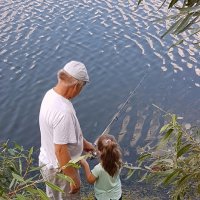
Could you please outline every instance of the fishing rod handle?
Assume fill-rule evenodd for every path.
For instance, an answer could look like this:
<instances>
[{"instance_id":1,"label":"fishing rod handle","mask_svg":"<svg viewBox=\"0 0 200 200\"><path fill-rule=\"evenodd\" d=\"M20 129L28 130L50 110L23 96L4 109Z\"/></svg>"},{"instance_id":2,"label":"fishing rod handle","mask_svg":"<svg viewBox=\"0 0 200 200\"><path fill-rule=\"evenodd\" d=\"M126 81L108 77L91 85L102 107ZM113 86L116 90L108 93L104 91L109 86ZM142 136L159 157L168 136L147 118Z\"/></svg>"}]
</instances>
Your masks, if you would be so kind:
<instances>
[{"instance_id":1,"label":"fishing rod handle","mask_svg":"<svg viewBox=\"0 0 200 200\"><path fill-rule=\"evenodd\" d=\"M94 149L91 153L92 157L89 159L92 160L98 157L96 156L98 155L97 153L97 149L96 146L97 148L97 143L96 145L97 141L95 141L93 145L95 147L95 151Z\"/></svg>"}]
</instances>

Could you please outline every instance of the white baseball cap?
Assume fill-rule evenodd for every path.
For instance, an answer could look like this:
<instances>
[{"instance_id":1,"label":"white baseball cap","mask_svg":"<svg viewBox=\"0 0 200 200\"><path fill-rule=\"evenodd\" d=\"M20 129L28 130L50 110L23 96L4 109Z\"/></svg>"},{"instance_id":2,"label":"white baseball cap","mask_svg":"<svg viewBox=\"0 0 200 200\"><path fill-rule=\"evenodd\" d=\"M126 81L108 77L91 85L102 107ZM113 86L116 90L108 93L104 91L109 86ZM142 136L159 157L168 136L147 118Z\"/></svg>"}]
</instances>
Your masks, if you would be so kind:
<instances>
[{"instance_id":1,"label":"white baseball cap","mask_svg":"<svg viewBox=\"0 0 200 200\"><path fill-rule=\"evenodd\" d=\"M71 61L67 63L63 68L63 70L73 77L78 80L89 82L89 78L86 67L85 66L83 63L76 61Z\"/></svg>"}]
</instances>

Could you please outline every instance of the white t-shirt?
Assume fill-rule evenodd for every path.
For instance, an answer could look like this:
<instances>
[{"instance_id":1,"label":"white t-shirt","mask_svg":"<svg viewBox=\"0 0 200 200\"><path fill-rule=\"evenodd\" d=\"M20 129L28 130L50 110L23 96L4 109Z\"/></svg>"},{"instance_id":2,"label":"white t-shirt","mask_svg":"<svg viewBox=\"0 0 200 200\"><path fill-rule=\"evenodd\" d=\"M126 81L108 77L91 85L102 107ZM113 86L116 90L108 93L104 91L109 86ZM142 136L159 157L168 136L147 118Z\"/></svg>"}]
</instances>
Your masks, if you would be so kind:
<instances>
[{"instance_id":1,"label":"white t-shirt","mask_svg":"<svg viewBox=\"0 0 200 200\"><path fill-rule=\"evenodd\" d=\"M74 159L78 157L82 154L83 148L83 138L82 133L79 122L76 116L76 113L72 104L69 100L58 94L52 89L46 93L44 97L41 105L39 117L39 121L41 136L41 145L39 159L42 163L47 164L47 168L58 168L58 163L55 154L54 144L67 144L71 158Z\"/></svg>"}]
</instances>

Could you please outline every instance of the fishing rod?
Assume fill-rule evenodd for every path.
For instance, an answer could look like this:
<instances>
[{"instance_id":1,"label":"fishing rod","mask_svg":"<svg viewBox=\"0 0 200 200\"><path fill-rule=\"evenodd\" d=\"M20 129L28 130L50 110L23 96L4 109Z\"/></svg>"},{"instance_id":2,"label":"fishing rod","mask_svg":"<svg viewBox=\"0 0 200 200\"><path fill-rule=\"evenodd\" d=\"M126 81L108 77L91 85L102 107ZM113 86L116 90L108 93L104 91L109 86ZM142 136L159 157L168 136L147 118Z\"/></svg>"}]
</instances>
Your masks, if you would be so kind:
<instances>
[{"instance_id":1,"label":"fishing rod","mask_svg":"<svg viewBox=\"0 0 200 200\"><path fill-rule=\"evenodd\" d=\"M117 113L115 114L114 115L112 119L106 127L100 136L101 136L107 133L108 130L115 121L117 121L120 115L125 107L129 102L129 101L135 94L137 90L141 85L142 83L145 79L148 74L150 67L148 63L148 67L145 72L145 73L142 78L141 78L139 82L136 86L130 93L128 97L123 104ZM97 144L97 139L94 143L95 147Z\"/></svg>"},{"instance_id":2,"label":"fishing rod","mask_svg":"<svg viewBox=\"0 0 200 200\"><path fill-rule=\"evenodd\" d=\"M117 121L120 115L125 107L129 102L129 101L133 96L141 85L143 81L144 81L147 76L150 69L150 67L148 63L148 67L145 72L145 73L142 77L139 82L136 86L130 93L128 97L123 104L117 113L115 114L114 115L112 119L106 127L100 136L101 136L107 133L107 131L114 122L115 121ZM97 158L97 151L95 150L93 151L88 153L74 160L69 161L73 164L75 164L79 162L80 160L90 158L91 160ZM124 164L123 162L123 167L124 167L130 170L138 169L138 167L134 167L132 164L125 162ZM97 145L97 138L95 142L94 143L95 148Z\"/></svg>"}]
</instances>

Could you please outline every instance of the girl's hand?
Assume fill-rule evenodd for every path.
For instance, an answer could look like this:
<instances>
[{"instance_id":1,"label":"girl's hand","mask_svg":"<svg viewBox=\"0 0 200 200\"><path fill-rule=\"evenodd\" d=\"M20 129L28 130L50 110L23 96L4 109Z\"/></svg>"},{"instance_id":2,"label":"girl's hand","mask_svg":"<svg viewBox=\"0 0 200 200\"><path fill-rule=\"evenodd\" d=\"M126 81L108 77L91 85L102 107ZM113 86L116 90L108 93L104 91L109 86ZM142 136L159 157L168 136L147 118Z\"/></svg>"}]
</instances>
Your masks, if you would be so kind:
<instances>
[{"instance_id":1,"label":"girl's hand","mask_svg":"<svg viewBox=\"0 0 200 200\"><path fill-rule=\"evenodd\" d=\"M88 182L88 183L93 184L95 183L93 182L95 182L97 178L91 173L90 168L88 163L85 159L81 159L83 160L80 160L80 164L82 165L85 172L86 178Z\"/></svg>"},{"instance_id":2,"label":"girl's hand","mask_svg":"<svg viewBox=\"0 0 200 200\"><path fill-rule=\"evenodd\" d=\"M80 164L83 166L89 165L88 164L88 163L85 159L81 159L83 160L80 160Z\"/></svg>"}]
</instances>

